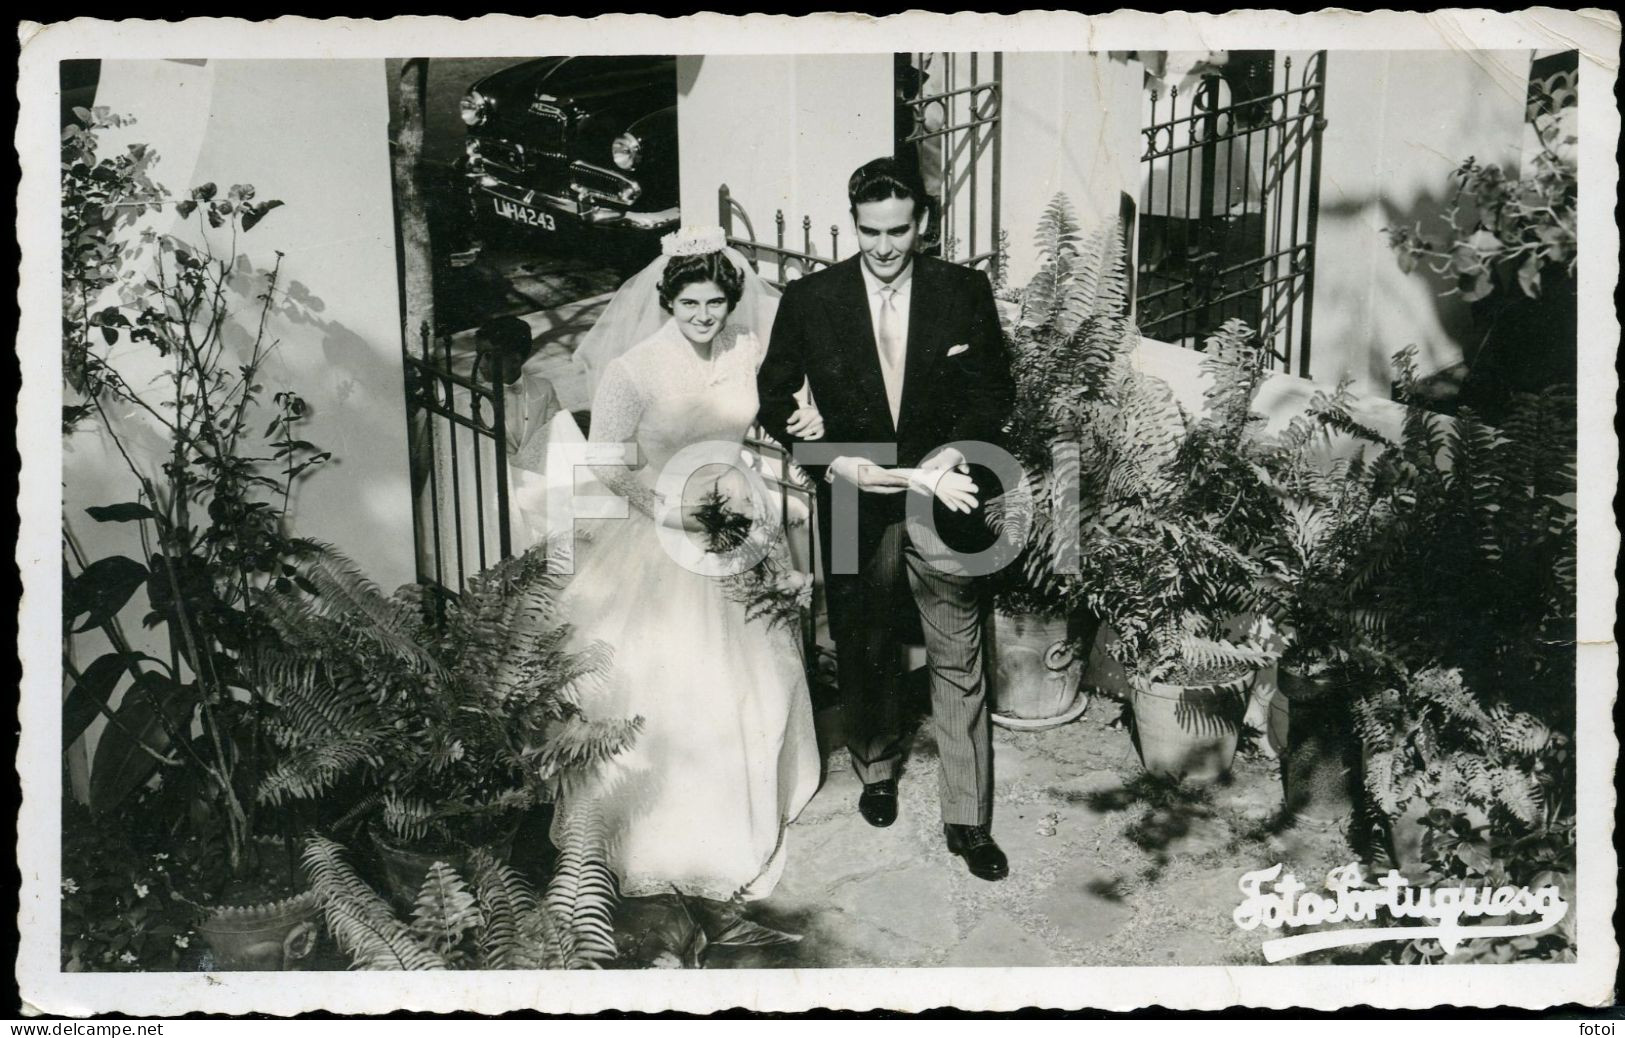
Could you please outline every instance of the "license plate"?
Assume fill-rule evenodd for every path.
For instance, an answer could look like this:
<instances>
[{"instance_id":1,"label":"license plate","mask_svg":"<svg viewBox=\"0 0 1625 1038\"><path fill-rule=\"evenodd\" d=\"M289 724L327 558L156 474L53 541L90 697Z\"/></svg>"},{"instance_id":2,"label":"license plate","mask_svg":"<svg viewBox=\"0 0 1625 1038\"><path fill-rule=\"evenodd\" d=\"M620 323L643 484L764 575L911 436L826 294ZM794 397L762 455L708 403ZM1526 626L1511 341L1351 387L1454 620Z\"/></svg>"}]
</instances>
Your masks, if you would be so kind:
<instances>
[{"instance_id":1,"label":"license plate","mask_svg":"<svg viewBox=\"0 0 1625 1038\"><path fill-rule=\"evenodd\" d=\"M495 212L499 215L514 222L551 231L557 230L553 214L501 198L494 198L492 201Z\"/></svg>"}]
</instances>

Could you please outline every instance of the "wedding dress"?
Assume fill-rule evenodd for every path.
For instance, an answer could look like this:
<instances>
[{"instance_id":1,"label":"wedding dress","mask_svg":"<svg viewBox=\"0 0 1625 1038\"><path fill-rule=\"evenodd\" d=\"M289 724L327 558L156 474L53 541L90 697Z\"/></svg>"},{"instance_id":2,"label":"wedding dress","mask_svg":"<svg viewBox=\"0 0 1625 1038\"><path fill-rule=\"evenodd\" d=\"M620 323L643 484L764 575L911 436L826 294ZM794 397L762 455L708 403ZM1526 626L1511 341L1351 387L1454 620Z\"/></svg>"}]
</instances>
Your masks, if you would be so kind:
<instances>
[{"instance_id":1,"label":"wedding dress","mask_svg":"<svg viewBox=\"0 0 1625 1038\"><path fill-rule=\"evenodd\" d=\"M590 806L601 813L611 835L610 862L627 897L671 892L716 899L765 897L784 868L784 831L818 788L819 766L799 632L746 617L745 606L726 597L723 580L694 571L706 558L703 536L657 525L663 509L674 503L655 489L664 465L680 452L701 462L680 498L691 505L715 488L733 510L778 522L771 495L754 492L737 470L743 437L757 415L755 376L765 348L752 331L731 324L718 333L708 359L701 357L669 319L660 330L602 366L592 409L591 443L636 443L638 468L593 465L592 476L630 504L628 519L577 520L572 579L559 604L580 648L598 642L612 650L611 671L581 707L592 718L642 717L644 723L631 748L561 798L553 832L561 835L573 814Z\"/></svg>"}]
</instances>

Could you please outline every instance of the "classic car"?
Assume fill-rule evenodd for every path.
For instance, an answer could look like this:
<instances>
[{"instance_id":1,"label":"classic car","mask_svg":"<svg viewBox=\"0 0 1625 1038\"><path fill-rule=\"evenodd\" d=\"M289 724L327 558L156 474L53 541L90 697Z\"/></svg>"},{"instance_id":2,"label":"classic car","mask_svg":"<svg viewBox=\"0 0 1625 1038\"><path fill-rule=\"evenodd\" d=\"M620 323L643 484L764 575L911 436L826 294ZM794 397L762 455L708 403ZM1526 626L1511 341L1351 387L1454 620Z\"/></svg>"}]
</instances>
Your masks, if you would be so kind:
<instances>
[{"instance_id":1,"label":"classic car","mask_svg":"<svg viewBox=\"0 0 1625 1038\"><path fill-rule=\"evenodd\" d=\"M676 225L679 217L676 61L671 56L579 56L537 59L506 68L473 84L461 101L461 117L468 128L462 165L475 218L495 218L545 233L565 230L569 226L624 229L636 235L656 235Z\"/></svg>"}]
</instances>

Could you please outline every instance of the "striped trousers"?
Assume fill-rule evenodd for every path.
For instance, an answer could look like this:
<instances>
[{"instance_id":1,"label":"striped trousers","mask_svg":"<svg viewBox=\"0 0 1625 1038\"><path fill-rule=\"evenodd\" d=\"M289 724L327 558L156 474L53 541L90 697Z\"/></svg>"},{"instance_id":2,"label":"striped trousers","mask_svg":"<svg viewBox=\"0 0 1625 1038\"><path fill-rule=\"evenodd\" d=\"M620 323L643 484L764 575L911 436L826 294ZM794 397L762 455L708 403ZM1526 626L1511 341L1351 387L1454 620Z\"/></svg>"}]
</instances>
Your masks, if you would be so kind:
<instances>
[{"instance_id":1,"label":"striped trousers","mask_svg":"<svg viewBox=\"0 0 1625 1038\"><path fill-rule=\"evenodd\" d=\"M898 643L900 581L904 576L921 615L929 672L933 728L940 758L939 798L943 822L953 824L988 824L992 813L992 759L990 721L985 696L982 618L973 577L942 572L923 559L910 538L904 521L889 524L874 551L862 563L858 574L829 576L826 591L838 659L838 677L848 749L860 780L867 783L896 778L905 748Z\"/></svg>"}]
</instances>

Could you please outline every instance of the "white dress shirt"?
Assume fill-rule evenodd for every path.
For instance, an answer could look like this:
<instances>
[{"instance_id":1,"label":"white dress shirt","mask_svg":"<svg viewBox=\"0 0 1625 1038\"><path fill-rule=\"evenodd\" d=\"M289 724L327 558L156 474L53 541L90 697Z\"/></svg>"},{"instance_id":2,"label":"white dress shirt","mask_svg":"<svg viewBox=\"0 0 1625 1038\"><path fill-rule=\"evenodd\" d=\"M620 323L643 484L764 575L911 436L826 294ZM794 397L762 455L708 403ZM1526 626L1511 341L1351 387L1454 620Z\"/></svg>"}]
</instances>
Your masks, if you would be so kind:
<instances>
[{"instance_id":1,"label":"white dress shirt","mask_svg":"<svg viewBox=\"0 0 1625 1038\"><path fill-rule=\"evenodd\" d=\"M907 342L909 323L909 309L913 270L912 257L910 262L889 284L896 289L894 303L898 310L898 330L904 342ZM883 299L881 288L887 284L876 277L860 259L860 267L866 289L872 326L878 349L880 309Z\"/></svg>"},{"instance_id":2,"label":"white dress shirt","mask_svg":"<svg viewBox=\"0 0 1625 1038\"><path fill-rule=\"evenodd\" d=\"M890 282L881 282L860 259L860 268L865 286L877 354L884 374L885 364L880 344L880 313L884 298L881 289L888 284L896 289L892 304L897 308L896 331L905 345L905 355L909 326L909 314L913 269L913 260ZM826 481L833 482L835 475L835 466L833 462L825 475ZM955 463L963 459L958 451L951 451L952 458ZM934 483L919 487L929 494Z\"/></svg>"}]
</instances>

